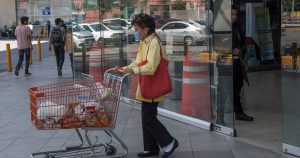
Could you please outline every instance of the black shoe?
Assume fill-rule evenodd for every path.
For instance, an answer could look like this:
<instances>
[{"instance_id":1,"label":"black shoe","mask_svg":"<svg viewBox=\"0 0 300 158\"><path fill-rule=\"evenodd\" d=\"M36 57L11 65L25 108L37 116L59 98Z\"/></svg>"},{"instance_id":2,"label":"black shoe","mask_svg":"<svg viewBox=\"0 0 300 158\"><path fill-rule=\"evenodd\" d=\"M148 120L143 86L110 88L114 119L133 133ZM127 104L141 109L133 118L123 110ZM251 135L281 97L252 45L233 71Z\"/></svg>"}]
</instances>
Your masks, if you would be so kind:
<instances>
[{"instance_id":1,"label":"black shoe","mask_svg":"<svg viewBox=\"0 0 300 158\"><path fill-rule=\"evenodd\" d=\"M224 126L226 126L225 121L222 119L217 119L216 122L216 124Z\"/></svg>"},{"instance_id":2,"label":"black shoe","mask_svg":"<svg viewBox=\"0 0 300 158\"><path fill-rule=\"evenodd\" d=\"M237 120L248 121L252 121L255 119L253 117L249 116L242 112L240 113L236 113L235 115L235 119Z\"/></svg>"},{"instance_id":3,"label":"black shoe","mask_svg":"<svg viewBox=\"0 0 300 158\"><path fill-rule=\"evenodd\" d=\"M27 73L26 71L25 76L30 76L32 74L28 72Z\"/></svg>"},{"instance_id":4,"label":"black shoe","mask_svg":"<svg viewBox=\"0 0 300 158\"><path fill-rule=\"evenodd\" d=\"M58 75L61 76L62 76L62 72L61 68L57 68L58 72Z\"/></svg>"},{"instance_id":5,"label":"black shoe","mask_svg":"<svg viewBox=\"0 0 300 158\"><path fill-rule=\"evenodd\" d=\"M16 69L15 71L15 76L18 76L19 74L19 73Z\"/></svg>"},{"instance_id":6,"label":"black shoe","mask_svg":"<svg viewBox=\"0 0 300 158\"><path fill-rule=\"evenodd\" d=\"M138 157L144 157L157 156L159 155L159 152L140 152L142 153L138 153Z\"/></svg>"},{"instance_id":7,"label":"black shoe","mask_svg":"<svg viewBox=\"0 0 300 158\"><path fill-rule=\"evenodd\" d=\"M179 145L177 140L175 138L175 141L172 149L170 149L172 150L168 152L164 152L163 156L162 157L162 158L166 158L170 156L175 150Z\"/></svg>"}]
</instances>

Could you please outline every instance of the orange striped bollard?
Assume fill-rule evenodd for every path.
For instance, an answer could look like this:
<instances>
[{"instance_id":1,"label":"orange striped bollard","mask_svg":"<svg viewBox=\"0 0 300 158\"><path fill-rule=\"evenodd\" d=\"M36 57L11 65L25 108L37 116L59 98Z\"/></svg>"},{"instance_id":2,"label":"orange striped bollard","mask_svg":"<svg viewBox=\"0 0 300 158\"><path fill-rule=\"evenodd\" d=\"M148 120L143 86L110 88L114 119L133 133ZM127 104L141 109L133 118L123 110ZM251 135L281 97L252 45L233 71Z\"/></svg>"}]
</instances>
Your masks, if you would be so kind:
<instances>
[{"instance_id":1,"label":"orange striped bollard","mask_svg":"<svg viewBox=\"0 0 300 158\"><path fill-rule=\"evenodd\" d=\"M210 94L210 85L208 65L207 61L203 62L202 62L197 58L193 57L190 51L185 58L183 62L183 67L182 94L182 98L181 113L187 115L204 120L208 120L211 119L211 115Z\"/></svg>"}]
</instances>

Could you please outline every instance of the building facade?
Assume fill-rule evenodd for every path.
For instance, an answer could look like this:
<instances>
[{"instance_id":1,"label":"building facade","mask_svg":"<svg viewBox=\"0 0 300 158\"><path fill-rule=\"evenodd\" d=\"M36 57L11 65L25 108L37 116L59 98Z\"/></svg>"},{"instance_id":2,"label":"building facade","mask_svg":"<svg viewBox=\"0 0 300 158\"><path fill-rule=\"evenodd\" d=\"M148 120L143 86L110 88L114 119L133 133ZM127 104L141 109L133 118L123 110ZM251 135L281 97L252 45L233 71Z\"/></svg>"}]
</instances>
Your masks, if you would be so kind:
<instances>
[{"instance_id":1,"label":"building facade","mask_svg":"<svg viewBox=\"0 0 300 158\"><path fill-rule=\"evenodd\" d=\"M2 5L0 5L0 30L4 30L4 26L11 27L12 25L16 25L16 4L15 0L1 0Z\"/></svg>"},{"instance_id":2,"label":"building facade","mask_svg":"<svg viewBox=\"0 0 300 158\"><path fill-rule=\"evenodd\" d=\"M249 142L266 145L270 148L279 146L279 150L292 154L300 156L300 121L299 94L300 50L298 42L300 35L300 27L299 18L292 12L299 10L294 0L282 5L281 0L249 0L245 1L219 0L210 1L209 6L206 6L208 1L196 0L185 1L175 0L137 0L132 3L127 3L123 0L31 0L25 8L22 2L18 4L18 16L25 15L30 16L32 20L46 21L54 12L56 17L62 16L71 21L76 21L74 25L82 27L73 38L77 48L73 50L74 58L74 79L80 79L82 73L86 73L92 76L97 80L103 79L103 73L109 68L117 66L125 66L135 60L139 46L139 39L134 37L134 30L129 21L129 17L142 12L150 14L154 17L156 24L161 24L155 31L162 41L162 48L165 58L169 60L168 67L172 82L173 90L159 106L159 113L167 117L192 125L233 136L239 135L247 139L245 135L253 133L248 138ZM241 100L245 113L254 116L254 122L243 122L235 119L233 84L233 64L239 57L232 55L233 39L232 5L237 5L238 15L238 21L234 24L239 25L239 37L242 41L245 55L243 62L247 63L253 71L249 73L250 83L249 87L245 85L241 93ZM132 75L126 82L122 101L138 107L141 103L134 99L138 83L138 77ZM88 41L84 30L91 31L89 38L95 38ZM44 15L43 10L48 7L51 14ZM220 122L216 120L219 115L225 120ZM127 16L121 16L126 12Z\"/></svg>"}]
</instances>

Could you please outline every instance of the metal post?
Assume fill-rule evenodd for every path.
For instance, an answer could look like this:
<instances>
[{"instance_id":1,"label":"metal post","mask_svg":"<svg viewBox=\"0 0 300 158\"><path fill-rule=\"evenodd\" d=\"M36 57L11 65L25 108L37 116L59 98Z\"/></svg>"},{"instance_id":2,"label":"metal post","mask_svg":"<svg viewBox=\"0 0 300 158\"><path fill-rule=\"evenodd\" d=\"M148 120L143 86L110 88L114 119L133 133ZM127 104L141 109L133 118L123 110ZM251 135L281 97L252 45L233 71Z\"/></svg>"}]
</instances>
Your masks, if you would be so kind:
<instances>
[{"instance_id":1,"label":"metal post","mask_svg":"<svg viewBox=\"0 0 300 158\"><path fill-rule=\"evenodd\" d=\"M6 44L6 59L8 70L8 72L12 72L12 68L11 57L10 44Z\"/></svg>"},{"instance_id":2,"label":"metal post","mask_svg":"<svg viewBox=\"0 0 300 158\"><path fill-rule=\"evenodd\" d=\"M40 39L39 38L39 28L36 28L36 40Z\"/></svg>"},{"instance_id":3,"label":"metal post","mask_svg":"<svg viewBox=\"0 0 300 158\"><path fill-rule=\"evenodd\" d=\"M70 48L72 52L73 50L73 34L71 30L70 35Z\"/></svg>"},{"instance_id":4,"label":"metal post","mask_svg":"<svg viewBox=\"0 0 300 158\"><path fill-rule=\"evenodd\" d=\"M66 35L65 47L65 51L68 52L68 35Z\"/></svg>"},{"instance_id":5,"label":"metal post","mask_svg":"<svg viewBox=\"0 0 300 158\"><path fill-rule=\"evenodd\" d=\"M294 13L294 0L292 0L292 24L294 24L294 20L295 16Z\"/></svg>"},{"instance_id":6,"label":"metal post","mask_svg":"<svg viewBox=\"0 0 300 158\"><path fill-rule=\"evenodd\" d=\"M82 69L83 73L87 73L86 66L86 53L85 44L83 44L82 47Z\"/></svg>"},{"instance_id":7,"label":"metal post","mask_svg":"<svg viewBox=\"0 0 300 158\"><path fill-rule=\"evenodd\" d=\"M30 49L30 62L29 62L31 66L32 64L32 49Z\"/></svg>"},{"instance_id":8,"label":"metal post","mask_svg":"<svg viewBox=\"0 0 300 158\"><path fill-rule=\"evenodd\" d=\"M39 37L37 43L38 41L37 46L38 50L37 48L37 55L38 61L40 64L41 58L41 45Z\"/></svg>"},{"instance_id":9,"label":"metal post","mask_svg":"<svg viewBox=\"0 0 300 158\"><path fill-rule=\"evenodd\" d=\"M46 26L43 30L43 39L46 39Z\"/></svg>"}]
</instances>

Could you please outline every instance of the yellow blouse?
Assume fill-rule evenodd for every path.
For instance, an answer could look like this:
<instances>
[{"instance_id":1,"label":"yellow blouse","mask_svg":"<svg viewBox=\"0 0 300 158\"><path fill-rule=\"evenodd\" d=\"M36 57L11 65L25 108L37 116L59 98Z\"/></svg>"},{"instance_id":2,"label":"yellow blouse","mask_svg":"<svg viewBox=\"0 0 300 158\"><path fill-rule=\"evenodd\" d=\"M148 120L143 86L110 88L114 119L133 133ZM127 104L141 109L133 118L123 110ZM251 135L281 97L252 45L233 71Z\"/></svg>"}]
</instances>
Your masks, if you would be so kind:
<instances>
[{"instance_id":1,"label":"yellow blouse","mask_svg":"<svg viewBox=\"0 0 300 158\"><path fill-rule=\"evenodd\" d=\"M154 75L155 72L160 62L161 57L160 54L160 45L159 40L153 33L146 38L145 39L140 41L140 43L138 53L135 60L131 64L127 66L128 68L133 69L134 73L134 74L149 75ZM159 102L163 101L165 97L161 96L152 100L153 99L147 99L143 98L141 92L140 87L138 84L136 95L136 99L142 101L150 102L154 101L155 102ZM146 57L148 62L144 65L138 68L138 64L142 61L146 60ZM147 54L148 46L149 47L148 56Z\"/></svg>"}]
</instances>

